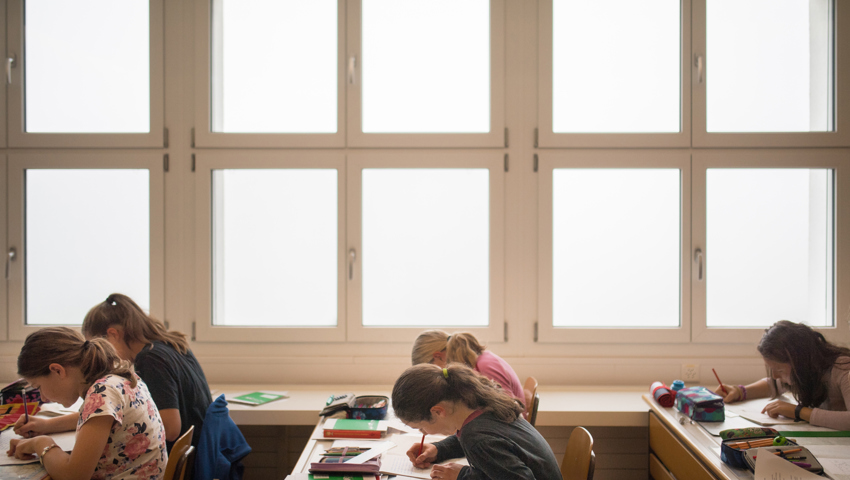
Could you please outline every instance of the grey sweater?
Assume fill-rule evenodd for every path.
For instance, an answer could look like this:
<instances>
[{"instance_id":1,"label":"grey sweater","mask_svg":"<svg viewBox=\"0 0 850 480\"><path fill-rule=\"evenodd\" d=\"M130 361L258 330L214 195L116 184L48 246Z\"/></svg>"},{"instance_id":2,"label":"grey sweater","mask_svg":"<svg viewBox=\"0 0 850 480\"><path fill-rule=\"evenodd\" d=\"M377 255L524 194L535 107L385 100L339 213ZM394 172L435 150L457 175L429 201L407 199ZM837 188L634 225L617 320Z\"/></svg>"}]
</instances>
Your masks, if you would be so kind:
<instances>
[{"instance_id":1,"label":"grey sweater","mask_svg":"<svg viewBox=\"0 0 850 480\"><path fill-rule=\"evenodd\" d=\"M557 461L549 445L534 427L521 417L511 423L502 422L490 413L484 413L463 427L460 432L435 444L438 450L436 463L455 458L466 457L470 465L463 468L458 476L458 480L481 480L485 479L500 480L520 479L529 480L558 480L562 479Z\"/></svg>"}]
</instances>

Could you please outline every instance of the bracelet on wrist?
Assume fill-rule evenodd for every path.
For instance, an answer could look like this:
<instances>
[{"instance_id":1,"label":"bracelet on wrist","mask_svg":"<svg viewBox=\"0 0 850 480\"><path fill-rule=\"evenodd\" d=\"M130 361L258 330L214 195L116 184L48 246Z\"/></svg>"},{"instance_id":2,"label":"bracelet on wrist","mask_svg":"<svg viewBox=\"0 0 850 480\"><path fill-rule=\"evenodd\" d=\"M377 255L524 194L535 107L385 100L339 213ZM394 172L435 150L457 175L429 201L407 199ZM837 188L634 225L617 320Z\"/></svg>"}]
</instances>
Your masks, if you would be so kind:
<instances>
[{"instance_id":1,"label":"bracelet on wrist","mask_svg":"<svg viewBox=\"0 0 850 480\"><path fill-rule=\"evenodd\" d=\"M54 443L44 448L39 456L39 461L43 467L44 464L43 459L46 454L53 448L58 446L58 445Z\"/></svg>"},{"instance_id":2,"label":"bracelet on wrist","mask_svg":"<svg viewBox=\"0 0 850 480\"><path fill-rule=\"evenodd\" d=\"M794 417L795 415L795 421L797 422L802 421L801 417L800 416L803 405L800 403L796 405Z\"/></svg>"},{"instance_id":3,"label":"bracelet on wrist","mask_svg":"<svg viewBox=\"0 0 850 480\"><path fill-rule=\"evenodd\" d=\"M747 399L747 391L745 386L743 385L738 385L738 387L741 393L741 398L738 400L743 401Z\"/></svg>"}]
</instances>

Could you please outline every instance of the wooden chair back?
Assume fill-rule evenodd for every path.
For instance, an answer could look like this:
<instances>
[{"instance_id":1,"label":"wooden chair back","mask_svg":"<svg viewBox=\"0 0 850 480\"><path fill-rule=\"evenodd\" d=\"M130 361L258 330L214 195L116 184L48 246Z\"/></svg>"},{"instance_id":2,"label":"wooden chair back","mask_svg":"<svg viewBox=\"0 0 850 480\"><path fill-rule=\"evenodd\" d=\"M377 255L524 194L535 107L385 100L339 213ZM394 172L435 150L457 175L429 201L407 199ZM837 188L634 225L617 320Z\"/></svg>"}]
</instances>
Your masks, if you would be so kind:
<instances>
[{"instance_id":1,"label":"wooden chair back","mask_svg":"<svg viewBox=\"0 0 850 480\"><path fill-rule=\"evenodd\" d=\"M194 426L191 426L187 431L176 440L172 446L165 472L163 480L179 480L184 472L177 472L177 465L181 460L186 461L184 457L187 455L187 451L191 448L193 449L191 444L194 430Z\"/></svg>"},{"instance_id":2,"label":"wooden chair back","mask_svg":"<svg viewBox=\"0 0 850 480\"><path fill-rule=\"evenodd\" d=\"M537 380L533 377L528 377L523 387L525 408L526 409L523 415L527 420L531 421L531 413L535 396L537 392L538 384Z\"/></svg>"},{"instance_id":3,"label":"wooden chair back","mask_svg":"<svg viewBox=\"0 0 850 480\"><path fill-rule=\"evenodd\" d=\"M537 393L535 393L532 401L531 408L528 419L529 423L533 426L536 424L536 420L539 406L540 399L540 395Z\"/></svg>"},{"instance_id":4,"label":"wooden chair back","mask_svg":"<svg viewBox=\"0 0 850 480\"><path fill-rule=\"evenodd\" d=\"M193 468L195 453L195 448L190 445L181 456L176 465L173 480L192 480L193 476Z\"/></svg>"},{"instance_id":5,"label":"wooden chair back","mask_svg":"<svg viewBox=\"0 0 850 480\"><path fill-rule=\"evenodd\" d=\"M595 455L593 451L593 439L589 432L583 427L576 427L572 432L569 438L567 446L561 466L561 472L564 480L592 480L595 468Z\"/></svg>"}]
</instances>

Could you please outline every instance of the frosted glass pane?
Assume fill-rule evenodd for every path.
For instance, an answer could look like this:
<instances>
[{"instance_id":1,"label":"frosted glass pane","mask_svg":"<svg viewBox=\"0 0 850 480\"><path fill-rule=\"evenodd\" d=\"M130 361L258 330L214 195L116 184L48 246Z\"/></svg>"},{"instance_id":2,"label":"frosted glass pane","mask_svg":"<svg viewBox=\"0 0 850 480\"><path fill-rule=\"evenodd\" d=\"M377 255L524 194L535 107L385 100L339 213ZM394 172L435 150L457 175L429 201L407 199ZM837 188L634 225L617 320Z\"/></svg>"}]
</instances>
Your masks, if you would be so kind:
<instances>
[{"instance_id":1,"label":"frosted glass pane","mask_svg":"<svg viewBox=\"0 0 850 480\"><path fill-rule=\"evenodd\" d=\"M338 174L336 169L277 169L273 170L214 170L213 175L213 324L223 326L336 326L338 319Z\"/></svg>"},{"instance_id":2,"label":"frosted glass pane","mask_svg":"<svg viewBox=\"0 0 850 480\"><path fill-rule=\"evenodd\" d=\"M362 130L368 133L485 133L490 131L490 16L488 0L432 0L425 2L418 0L362 0Z\"/></svg>"},{"instance_id":3,"label":"frosted glass pane","mask_svg":"<svg viewBox=\"0 0 850 480\"><path fill-rule=\"evenodd\" d=\"M485 326L489 324L489 171L485 169L363 169L362 174L363 200L362 254L363 326Z\"/></svg>"},{"instance_id":4,"label":"frosted glass pane","mask_svg":"<svg viewBox=\"0 0 850 480\"><path fill-rule=\"evenodd\" d=\"M27 132L42 133L146 133L150 131L150 78L149 5L147 0L74 0L25 0L25 124Z\"/></svg>"},{"instance_id":5,"label":"frosted glass pane","mask_svg":"<svg viewBox=\"0 0 850 480\"><path fill-rule=\"evenodd\" d=\"M148 170L111 169L107 170L74 170L28 169L26 173L26 323L33 325L58 324L80 324L88 310L114 292L127 294L146 310L150 307L150 191Z\"/></svg>"},{"instance_id":6,"label":"frosted glass pane","mask_svg":"<svg viewBox=\"0 0 850 480\"><path fill-rule=\"evenodd\" d=\"M831 326L833 322L833 175L831 170L815 169L708 169L707 173L706 252L707 326L712 327L766 327L781 319L807 323L813 326Z\"/></svg>"},{"instance_id":7,"label":"frosted glass pane","mask_svg":"<svg viewBox=\"0 0 850 480\"><path fill-rule=\"evenodd\" d=\"M558 133L629 133L680 132L681 16L679 0L653 0L647 1L621 0L596 1L578 0L553 0L553 132Z\"/></svg>"},{"instance_id":8,"label":"frosted glass pane","mask_svg":"<svg viewBox=\"0 0 850 480\"><path fill-rule=\"evenodd\" d=\"M212 131L235 133L333 133L337 131L338 93L338 23L337 0L213 0L212 49Z\"/></svg>"},{"instance_id":9,"label":"frosted glass pane","mask_svg":"<svg viewBox=\"0 0 850 480\"><path fill-rule=\"evenodd\" d=\"M553 326L558 327L678 327L680 323L680 288L681 190L680 171L675 169L554 169L553 177Z\"/></svg>"},{"instance_id":10,"label":"frosted glass pane","mask_svg":"<svg viewBox=\"0 0 850 480\"><path fill-rule=\"evenodd\" d=\"M830 21L831 1L824 0L707 0L706 76L707 128L708 132L792 132L829 131L833 129L833 103L832 26Z\"/></svg>"}]
</instances>

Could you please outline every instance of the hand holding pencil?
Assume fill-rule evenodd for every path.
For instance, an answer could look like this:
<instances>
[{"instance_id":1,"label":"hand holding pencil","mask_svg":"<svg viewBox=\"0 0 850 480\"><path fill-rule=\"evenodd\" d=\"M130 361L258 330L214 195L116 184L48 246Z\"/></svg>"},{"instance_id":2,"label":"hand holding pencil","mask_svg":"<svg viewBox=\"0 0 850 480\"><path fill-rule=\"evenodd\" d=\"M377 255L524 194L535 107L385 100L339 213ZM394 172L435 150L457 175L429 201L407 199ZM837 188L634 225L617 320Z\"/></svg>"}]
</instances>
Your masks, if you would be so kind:
<instances>
[{"instance_id":1,"label":"hand holding pencil","mask_svg":"<svg viewBox=\"0 0 850 480\"><path fill-rule=\"evenodd\" d=\"M415 467L420 468L428 468L437 459L437 449L433 444L425 443L415 443L407 450L407 455Z\"/></svg>"}]
</instances>

